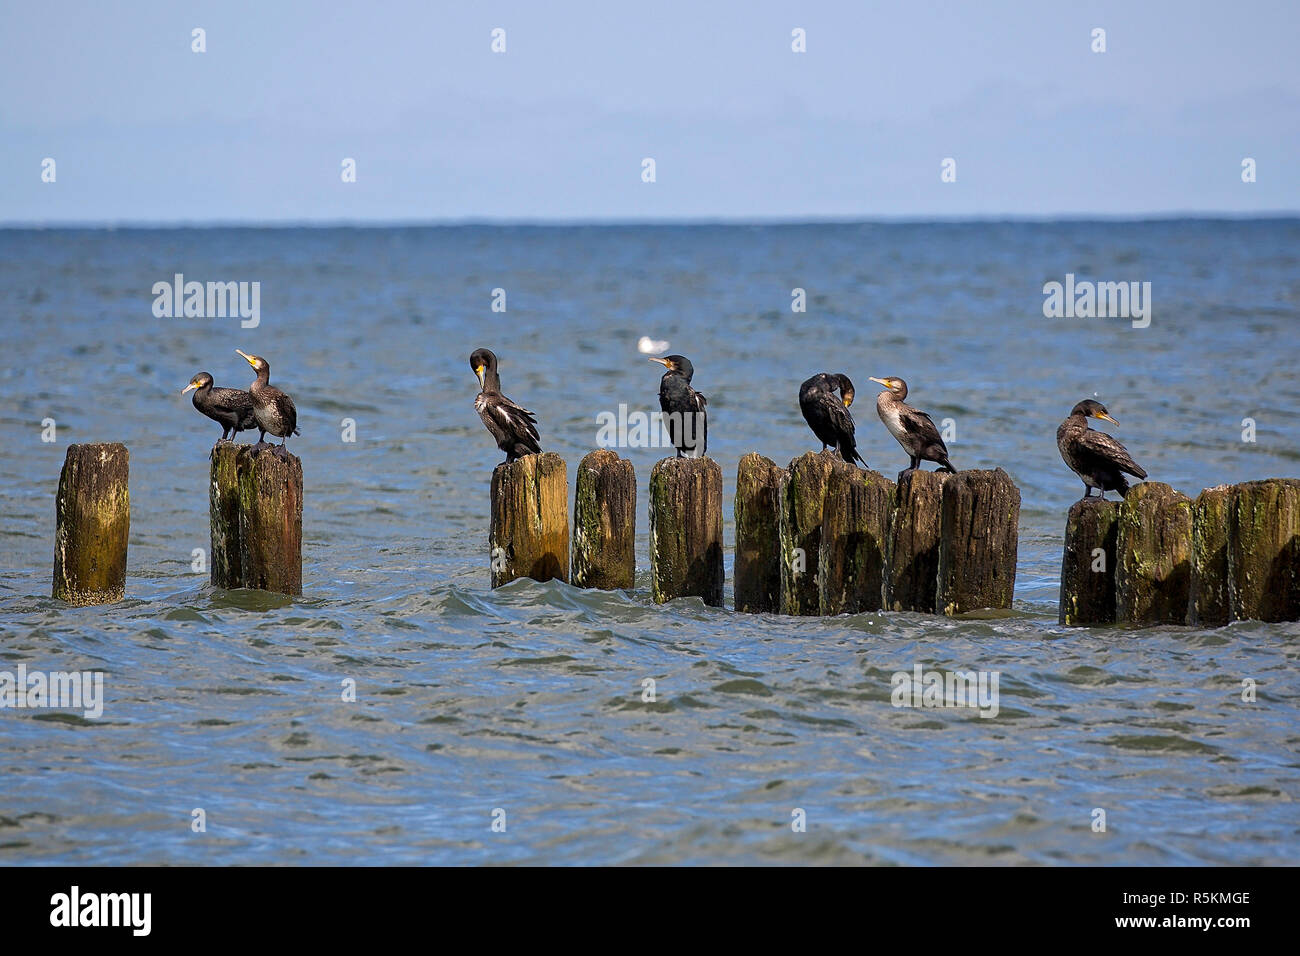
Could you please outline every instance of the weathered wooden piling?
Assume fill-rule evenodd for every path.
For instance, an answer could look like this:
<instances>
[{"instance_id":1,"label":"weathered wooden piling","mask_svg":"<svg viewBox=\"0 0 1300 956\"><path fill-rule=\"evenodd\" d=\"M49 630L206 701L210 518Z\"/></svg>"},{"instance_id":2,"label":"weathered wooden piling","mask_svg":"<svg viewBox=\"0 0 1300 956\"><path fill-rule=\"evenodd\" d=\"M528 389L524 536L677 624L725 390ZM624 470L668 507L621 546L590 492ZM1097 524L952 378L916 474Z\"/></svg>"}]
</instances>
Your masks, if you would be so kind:
<instances>
[{"instance_id":1,"label":"weathered wooden piling","mask_svg":"<svg viewBox=\"0 0 1300 956\"><path fill-rule=\"evenodd\" d=\"M600 449L585 456L578 466L574 506L572 562L572 582L575 586L608 590L633 587L635 576L635 535L636 481L633 463L609 449Z\"/></svg>"},{"instance_id":2,"label":"weathered wooden piling","mask_svg":"<svg viewBox=\"0 0 1300 956\"><path fill-rule=\"evenodd\" d=\"M1133 486L1120 504L1118 515L1116 578L1116 619L1119 624L1142 626L1186 623L1190 591L1190 560L1192 537L1192 501L1165 483L1147 481Z\"/></svg>"},{"instance_id":3,"label":"weathered wooden piling","mask_svg":"<svg viewBox=\"0 0 1300 956\"><path fill-rule=\"evenodd\" d=\"M736 532L734 578L735 610L754 613L778 611L780 606L781 559L780 552L780 505L781 483L784 471L771 460L756 453L749 453L742 457L738 467L734 505Z\"/></svg>"},{"instance_id":4,"label":"weathered wooden piling","mask_svg":"<svg viewBox=\"0 0 1300 956\"><path fill-rule=\"evenodd\" d=\"M75 606L99 605L121 600L124 596L130 517L129 480L129 453L121 443L91 443L69 445L61 472L56 500L56 526L52 596Z\"/></svg>"},{"instance_id":5,"label":"weathered wooden piling","mask_svg":"<svg viewBox=\"0 0 1300 956\"><path fill-rule=\"evenodd\" d=\"M1231 502L1228 554L1229 610L1231 620L1259 620L1271 622L1300 620L1300 479L1269 479L1238 484Z\"/></svg>"},{"instance_id":6,"label":"weathered wooden piling","mask_svg":"<svg viewBox=\"0 0 1300 956\"><path fill-rule=\"evenodd\" d=\"M1231 511L1236 489L1229 484L1204 490L1194 501L1192 508L1192 536L1189 571L1189 599L1187 613L1187 624L1206 626L1221 626L1229 622L1228 551Z\"/></svg>"},{"instance_id":7,"label":"weathered wooden piling","mask_svg":"<svg viewBox=\"0 0 1300 956\"><path fill-rule=\"evenodd\" d=\"M793 460L781 478L780 497L780 553L781 567L780 612L789 615L816 615L820 613L820 597L818 587L818 570L826 488L833 467L838 458L832 449L820 453L808 452Z\"/></svg>"},{"instance_id":8,"label":"weathered wooden piling","mask_svg":"<svg viewBox=\"0 0 1300 956\"><path fill-rule=\"evenodd\" d=\"M1120 502L1094 497L1077 500L1068 513L1062 563L1058 621L1063 625L1112 625L1116 619L1116 548Z\"/></svg>"},{"instance_id":9,"label":"weathered wooden piling","mask_svg":"<svg viewBox=\"0 0 1300 956\"><path fill-rule=\"evenodd\" d=\"M698 596L708 605L721 606L723 601L722 472L717 462L707 458L667 458L656 463L650 476L649 493L650 555L653 601L663 603L683 596Z\"/></svg>"},{"instance_id":10,"label":"weathered wooden piling","mask_svg":"<svg viewBox=\"0 0 1300 956\"><path fill-rule=\"evenodd\" d=\"M888 543L888 520L895 485L881 474L841 461L832 464L825 490L817 569L820 614L827 615L875 611L884 608L885 559Z\"/></svg>"},{"instance_id":11,"label":"weathered wooden piling","mask_svg":"<svg viewBox=\"0 0 1300 956\"><path fill-rule=\"evenodd\" d=\"M936 611L939 554L942 514L941 500L943 485L951 476L947 473L917 469L905 473L897 485L891 506L886 564L885 590L886 608L890 610L932 613Z\"/></svg>"},{"instance_id":12,"label":"weathered wooden piling","mask_svg":"<svg viewBox=\"0 0 1300 956\"><path fill-rule=\"evenodd\" d=\"M1009 609L1012 605L1016 573L1019 517L1021 498L1019 490L1003 468L990 470L966 470L946 477L941 490L940 542L938 552L936 609L950 616L982 609Z\"/></svg>"},{"instance_id":13,"label":"weathered wooden piling","mask_svg":"<svg viewBox=\"0 0 1300 956\"><path fill-rule=\"evenodd\" d=\"M212 449L210 471L211 584L224 589L247 588L293 595L302 594L302 529L303 473L300 459L276 445L221 442Z\"/></svg>"},{"instance_id":14,"label":"weathered wooden piling","mask_svg":"<svg viewBox=\"0 0 1300 956\"><path fill-rule=\"evenodd\" d=\"M567 581L569 577L569 529L567 499L567 469L564 460L552 451L522 457L515 462L496 465L491 479L491 519L489 535L491 566L491 585L494 589L522 576L541 581L556 579Z\"/></svg>"}]
</instances>

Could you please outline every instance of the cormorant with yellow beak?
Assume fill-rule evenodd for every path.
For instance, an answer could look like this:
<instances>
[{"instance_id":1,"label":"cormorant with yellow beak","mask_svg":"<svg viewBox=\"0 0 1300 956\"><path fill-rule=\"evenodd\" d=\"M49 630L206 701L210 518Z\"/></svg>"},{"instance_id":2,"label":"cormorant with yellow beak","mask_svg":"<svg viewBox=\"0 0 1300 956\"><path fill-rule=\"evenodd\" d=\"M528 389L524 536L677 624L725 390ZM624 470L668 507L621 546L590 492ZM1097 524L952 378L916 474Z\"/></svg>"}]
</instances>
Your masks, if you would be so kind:
<instances>
[{"instance_id":1,"label":"cormorant with yellow beak","mask_svg":"<svg viewBox=\"0 0 1300 956\"><path fill-rule=\"evenodd\" d=\"M899 479L909 471L919 468L922 461L927 460L938 463L941 469L955 474L955 469L949 461L947 448L937 428L929 415L905 403L908 392L906 381L896 377L879 378L871 377L871 381L881 384L887 390L880 393L877 400L877 411L883 423L908 454L911 460L908 468L899 473Z\"/></svg>"},{"instance_id":2,"label":"cormorant with yellow beak","mask_svg":"<svg viewBox=\"0 0 1300 956\"><path fill-rule=\"evenodd\" d=\"M501 394L497 357L491 350L479 348L470 355L470 365L478 379L481 389L475 400L475 407L487 429L495 439L499 448L506 453L505 463L510 463L525 455L540 453L539 435L534 414Z\"/></svg>"},{"instance_id":3,"label":"cormorant with yellow beak","mask_svg":"<svg viewBox=\"0 0 1300 956\"><path fill-rule=\"evenodd\" d=\"M1097 487L1103 500L1107 490L1118 491L1123 498L1129 487L1123 473L1142 479L1147 479L1147 472L1134 461L1124 446L1110 435L1090 428L1086 419L1090 417L1106 420L1118 425L1101 403L1091 399L1078 402L1057 430L1057 443L1063 460L1085 483L1085 498L1091 497L1091 490Z\"/></svg>"},{"instance_id":4,"label":"cormorant with yellow beak","mask_svg":"<svg viewBox=\"0 0 1300 956\"><path fill-rule=\"evenodd\" d=\"M200 372L193 377L181 394L194 390L192 401L194 408L223 426L223 432L220 440L227 440L229 435L256 427L252 401L248 391L225 387L215 387L213 377L208 372Z\"/></svg>"},{"instance_id":5,"label":"cormorant with yellow beak","mask_svg":"<svg viewBox=\"0 0 1300 956\"><path fill-rule=\"evenodd\" d=\"M661 379L659 394L661 407L668 429L670 439L677 451L677 457L703 457L707 450L707 398L692 388L693 366L689 359L680 355L671 355L660 358L651 358L650 361L663 365L667 370Z\"/></svg>"},{"instance_id":6,"label":"cormorant with yellow beak","mask_svg":"<svg viewBox=\"0 0 1300 956\"><path fill-rule=\"evenodd\" d=\"M849 410L855 394L851 380L843 373L819 373L800 385L799 402L803 416L814 433L823 443L823 452L828 446L837 448L843 460L849 463L858 462L867 467L856 448L855 426ZM836 389L840 393L839 398L835 396Z\"/></svg>"},{"instance_id":7,"label":"cormorant with yellow beak","mask_svg":"<svg viewBox=\"0 0 1300 956\"><path fill-rule=\"evenodd\" d=\"M296 426L296 408L291 398L281 390L269 384L269 364L263 357L247 354L236 348L237 353L247 361L257 374L249 390L254 415L259 432L259 444L264 442L266 433L282 438L281 448L285 445L289 436L300 434Z\"/></svg>"}]
</instances>

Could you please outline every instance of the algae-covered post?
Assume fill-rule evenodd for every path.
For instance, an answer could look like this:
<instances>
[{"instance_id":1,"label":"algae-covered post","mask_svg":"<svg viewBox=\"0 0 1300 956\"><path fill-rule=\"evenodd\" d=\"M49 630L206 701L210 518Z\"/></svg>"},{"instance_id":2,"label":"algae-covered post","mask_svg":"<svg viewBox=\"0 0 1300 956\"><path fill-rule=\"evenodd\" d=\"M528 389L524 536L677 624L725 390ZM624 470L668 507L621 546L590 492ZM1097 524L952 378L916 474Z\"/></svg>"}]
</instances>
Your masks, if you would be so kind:
<instances>
[{"instance_id":1,"label":"algae-covered post","mask_svg":"<svg viewBox=\"0 0 1300 956\"><path fill-rule=\"evenodd\" d=\"M1078 500L1070 509L1067 519L1062 563L1058 621L1063 625L1111 625L1116 621L1116 544L1120 503L1094 496Z\"/></svg>"},{"instance_id":2,"label":"algae-covered post","mask_svg":"<svg viewBox=\"0 0 1300 956\"><path fill-rule=\"evenodd\" d=\"M1300 620L1300 479L1269 479L1237 485L1230 512L1228 567L1230 616L1232 620L1259 620L1273 622Z\"/></svg>"},{"instance_id":3,"label":"algae-covered post","mask_svg":"<svg viewBox=\"0 0 1300 956\"><path fill-rule=\"evenodd\" d=\"M578 465L574 506L572 562L572 582L576 587L607 589L633 588L635 575L635 532L636 482L633 464L607 448L587 454Z\"/></svg>"},{"instance_id":4,"label":"algae-covered post","mask_svg":"<svg viewBox=\"0 0 1300 956\"><path fill-rule=\"evenodd\" d=\"M687 596L698 596L708 605L721 606L723 601L722 476L720 465L710 458L680 458L661 459L652 469L649 486L650 557L653 601L660 603Z\"/></svg>"},{"instance_id":5,"label":"algae-covered post","mask_svg":"<svg viewBox=\"0 0 1300 956\"><path fill-rule=\"evenodd\" d=\"M279 447L266 444L247 445L222 442L212 449L210 473L211 584L225 589L248 588L293 595L302 594L302 529L303 473L300 459Z\"/></svg>"},{"instance_id":6,"label":"algae-covered post","mask_svg":"<svg viewBox=\"0 0 1300 956\"><path fill-rule=\"evenodd\" d=\"M1221 626L1229 622L1228 543L1230 528L1230 512L1235 494L1235 486L1221 485L1201 492L1192 505L1192 535L1187 623L1202 626Z\"/></svg>"},{"instance_id":7,"label":"algae-covered post","mask_svg":"<svg viewBox=\"0 0 1300 956\"><path fill-rule=\"evenodd\" d=\"M527 577L540 581L555 579L567 582L569 575L569 532L567 498L567 469L562 457L552 452L524 455L514 462L498 464L494 470L491 482L491 519L489 535L492 588L499 587L519 577Z\"/></svg>"},{"instance_id":8,"label":"algae-covered post","mask_svg":"<svg viewBox=\"0 0 1300 956\"><path fill-rule=\"evenodd\" d=\"M69 445L61 472L56 500L56 528L52 596L75 606L97 605L121 600L124 595L130 516L128 450L118 442Z\"/></svg>"},{"instance_id":9,"label":"algae-covered post","mask_svg":"<svg viewBox=\"0 0 1300 956\"><path fill-rule=\"evenodd\" d=\"M890 516L885 585L886 608L890 610L934 613L936 609L939 549L941 532L941 498L943 486L950 474L916 469L902 475L893 497Z\"/></svg>"},{"instance_id":10,"label":"algae-covered post","mask_svg":"<svg viewBox=\"0 0 1300 956\"><path fill-rule=\"evenodd\" d=\"M835 452L828 450L820 453L808 452L793 460L781 480L780 496L781 588L780 612L791 615L816 615L820 613L820 597L818 591L818 573L822 524L827 483L834 463L839 460Z\"/></svg>"},{"instance_id":11,"label":"algae-covered post","mask_svg":"<svg viewBox=\"0 0 1300 956\"><path fill-rule=\"evenodd\" d=\"M938 553L936 609L950 616L981 609L1009 609L1012 605L1016 572L1020 492L1008 474L1001 467L991 470L969 470L946 476L941 492L940 544Z\"/></svg>"},{"instance_id":12,"label":"algae-covered post","mask_svg":"<svg viewBox=\"0 0 1300 956\"><path fill-rule=\"evenodd\" d=\"M1116 617L1119 624L1142 626L1186 623L1190 591L1190 560L1192 537L1192 501L1165 483L1147 481L1132 487L1120 504L1117 535L1116 598Z\"/></svg>"},{"instance_id":13,"label":"algae-covered post","mask_svg":"<svg viewBox=\"0 0 1300 956\"><path fill-rule=\"evenodd\" d=\"M894 483L879 473L837 460L832 466L826 486L817 566L820 612L825 615L877 611L884 606L885 557L888 535L888 521Z\"/></svg>"},{"instance_id":14,"label":"algae-covered post","mask_svg":"<svg viewBox=\"0 0 1300 956\"><path fill-rule=\"evenodd\" d=\"M777 612L780 600L780 486L784 471L771 460L756 453L749 453L742 457L738 467L734 505L736 533L734 578L735 610L747 612Z\"/></svg>"}]
</instances>

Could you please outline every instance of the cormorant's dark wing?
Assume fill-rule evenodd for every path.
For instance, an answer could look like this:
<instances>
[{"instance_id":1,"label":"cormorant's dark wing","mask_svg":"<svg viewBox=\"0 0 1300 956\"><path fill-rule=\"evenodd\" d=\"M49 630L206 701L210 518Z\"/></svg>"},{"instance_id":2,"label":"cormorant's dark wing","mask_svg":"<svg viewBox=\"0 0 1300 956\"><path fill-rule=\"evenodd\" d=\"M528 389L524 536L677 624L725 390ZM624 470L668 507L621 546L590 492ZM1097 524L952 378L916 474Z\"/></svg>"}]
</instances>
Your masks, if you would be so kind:
<instances>
[{"instance_id":1,"label":"cormorant's dark wing","mask_svg":"<svg viewBox=\"0 0 1300 956\"><path fill-rule=\"evenodd\" d=\"M824 396L821 404L832 427L838 436L846 435L853 436L855 432L855 426L848 408L844 405L842 400L829 393Z\"/></svg>"},{"instance_id":2,"label":"cormorant's dark wing","mask_svg":"<svg viewBox=\"0 0 1300 956\"><path fill-rule=\"evenodd\" d=\"M487 403L481 414L489 428L498 438L507 437L529 449L533 453L540 452L539 434L534 414L504 396L498 396L496 401Z\"/></svg>"},{"instance_id":3,"label":"cormorant's dark wing","mask_svg":"<svg viewBox=\"0 0 1300 956\"><path fill-rule=\"evenodd\" d=\"M1124 446L1110 435L1101 431L1087 428L1078 436L1076 453L1081 458L1087 457L1099 460L1109 467L1115 468L1142 479L1147 478L1147 472L1133 460Z\"/></svg>"},{"instance_id":4,"label":"cormorant's dark wing","mask_svg":"<svg viewBox=\"0 0 1300 956\"><path fill-rule=\"evenodd\" d=\"M290 397L283 392L279 392L274 399L277 410L287 426L287 433L296 435L301 434L296 426L296 407Z\"/></svg>"},{"instance_id":5,"label":"cormorant's dark wing","mask_svg":"<svg viewBox=\"0 0 1300 956\"><path fill-rule=\"evenodd\" d=\"M238 415L237 430L255 429L256 425L251 396L246 390L224 387L214 387L210 390L213 403L218 407Z\"/></svg>"},{"instance_id":6,"label":"cormorant's dark wing","mask_svg":"<svg viewBox=\"0 0 1300 956\"><path fill-rule=\"evenodd\" d=\"M943 449L946 455L946 447L936 425L928 414L912 407L906 406L900 410L900 417L906 430L922 439L924 443L921 447L936 445Z\"/></svg>"}]
</instances>

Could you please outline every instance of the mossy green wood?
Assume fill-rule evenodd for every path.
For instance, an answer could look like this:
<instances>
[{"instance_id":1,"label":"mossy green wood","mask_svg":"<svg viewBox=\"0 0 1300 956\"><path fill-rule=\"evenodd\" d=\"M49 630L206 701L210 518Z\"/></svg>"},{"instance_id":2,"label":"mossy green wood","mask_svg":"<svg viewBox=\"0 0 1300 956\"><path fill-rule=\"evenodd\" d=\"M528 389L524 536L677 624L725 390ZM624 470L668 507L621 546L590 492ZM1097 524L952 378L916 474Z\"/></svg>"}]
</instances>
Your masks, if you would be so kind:
<instances>
[{"instance_id":1,"label":"mossy green wood","mask_svg":"<svg viewBox=\"0 0 1300 956\"><path fill-rule=\"evenodd\" d=\"M735 610L754 613L779 611L780 603L781 558L780 553L780 504L781 482L784 470L764 456L752 452L742 457L738 467L734 505L736 532L734 575Z\"/></svg>"},{"instance_id":2,"label":"mossy green wood","mask_svg":"<svg viewBox=\"0 0 1300 956\"><path fill-rule=\"evenodd\" d=\"M941 490L940 540L938 553L936 609L950 616L986 609L1002 610L1011 608L1014 595L1018 545L1018 525L1021 499L1019 488L1002 468L989 470L969 470L947 475Z\"/></svg>"},{"instance_id":3,"label":"mossy green wood","mask_svg":"<svg viewBox=\"0 0 1300 956\"><path fill-rule=\"evenodd\" d=\"M1120 504L1117 535L1116 592L1116 619L1121 625L1140 626L1186 623L1190 591L1190 567L1192 524L1192 501L1165 483L1148 481L1133 486Z\"/></svg>"},{"instance_id":4,"label":"mossy green wood","mask_svg":"<svg viewBox=\"0 0 1300 956\"><path fill-rule=\"evenodd\" d=\"M1300 620L1300 480L1275 478L1238 484L1232 501L1228 553L1229 607L1231 620L1259 620L1273 622Z\"/></svg>"},{"instance_id":5,"label":"mossy green wood","mask_svg":"<svg viewBox=\"0 0 1300 956\"><path fill-rule=\"evenodd\" d=\"M212 585L226 589L247 588L291 595L302 594L302 535L303 473L300 459L276 445L221 442L212 449L209 492L211 553L210 578Z\"/></svg>"},{"instance_id":6,"label":"mossy green wood","mask_svg":"<svg viewBox=\"0 0 1300 956\"><path fill-rule=\"evenodd\" d=\"M821 613L818 580L821 535L826 489L831 470L839 459L835 451L827 450L819 453L808 452L793 460L781 478L780 505L781 586L780 593L780 612L789 615L817 615Z\"/></svg>"},{"instance_id":7,"label":"mossy green wood","mask_svg":"<svg viewBox=\"0 0 1300 956\"><path fill-rule=\"evenodd\" d=\"M119 601L124 597L130 518L129 475L129 453L121 443L91 443L69 445L61 471L56 500L56 525L52 596L75 606L89 606Z\"/></svg>"},{"instance_id":8,"label":"mossy green wood","mask_svg":"<svg viewBox=\"0 0 1300 956\"><path fill-rule=\"evenodd\" d=\"M1062 563L1058 619L1060 624L1081 626L1096 625L1114 625L1116 618L1116 548L1120 502L1094 496L1077 501L1071 508L1067 518Z\"/></svg>"},{"instance_id":9,"label":"mossy green wood","mask_svg":"<svg viewBox=\"0 0 1300 956\"><path fill-rule=\"evenodd\" d=\"M572 583L577 587L604 589L633 588L635 581L635 541L636 479L633 463L606 448L585 455L578 467L574 503L572 563Z\"/></svg>"},{"instance_id":10,"label":"mossy green wood","mask_svg":"<svg viewBox=\"0 0 1300 956\"><path fill-rule=\"evenodd\" d=\"M515 462L496 465L491 480L491 515L489 545L492 587L499 587L519 577L526 577L540 581L569 579L569 538L567 468L563 458L552 452L523 456Z\"/></svg>"},{"instance_id":11,"label":"mossy green wood","mask_svg":"<svg viewBox=\"0 0 1300 956\"><path fill-rule=\"evenodd\" d=\"M658 461L652 470L649 485L649 513L652 598L658 604L682 597L697 596L710 606L722 606L724 578L722 533L722 471L717 462L707 458L669 458Z\"/></svg>"},{"instance_id":12,"label":"mossy green wood","mask_svg":"<svg viewBox=\"0 0 1300 956\"><path fill-rule=\"evenodd\" d=\"M884 605L885 556L887 550L889 513L895 485L879 473L837 460L830 470L825 493L817 567L820 614L827 615L881 610Z\"/></svg>"},{"instance_id":13,"label":"mossy green wood","mask_svg":"<svg viewBox=\"0 0 1300 956\"><path fill-rule=\"evenodd\" d=\"M1192 504L1192 535L1187 623L1202 626L1221 626L1229 622L1228 549L1232 508L1237 486L1222 485L1201 492Z\"/></svg>"},{"instance_id":14,"label":"mossy green wood","mask_svg":"<svg viewBox=\"0 0 1300 956\"><path fill-rule=\"evenodd\" d=\"M890 610L935 613L937 604L939 550L941 531L941 503L943 484L951 476L947 473L917 469L903 474L891 502L885 581L886 608Z\"/></svg>"}]
</instances>

